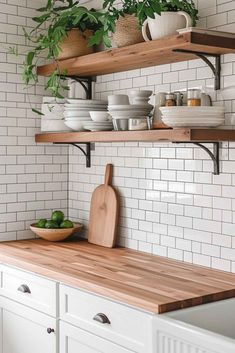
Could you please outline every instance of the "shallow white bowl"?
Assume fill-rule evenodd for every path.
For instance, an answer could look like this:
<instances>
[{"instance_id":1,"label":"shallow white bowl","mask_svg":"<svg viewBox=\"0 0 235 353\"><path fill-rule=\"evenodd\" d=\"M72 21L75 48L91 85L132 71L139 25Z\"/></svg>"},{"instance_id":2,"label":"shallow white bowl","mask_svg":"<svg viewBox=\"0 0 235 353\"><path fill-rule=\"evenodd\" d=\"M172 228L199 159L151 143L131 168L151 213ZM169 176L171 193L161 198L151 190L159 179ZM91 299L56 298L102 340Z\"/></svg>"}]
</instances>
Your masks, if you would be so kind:
<instances>
[{"instance_id":1,"label":"shallow white bowl","mask_svg":"<svg viewBox=\"0 0 235 353\"><path fill-rule=\"evenodd\" d=\"M104 100L100 100L90 99L92 100L86 99L67 99L67 101L71 104L77 104L81 105L83 104L88 105L86 104L95 105L107 105L108 103L108 102Z\"/></svg>"},{"instance_id":2,"label":"shallow white bowl","mask_svg":"<svg viewBox=\"0 0 235 353\"><path fill-rule=\"evenodd\" d=\"M91 119L95 122L101 122L108 121L110 117L109 113L106 111L91 111L89 112Z\"/></svg>"},{"instance_id":3,"label":"shallow white bowl","mask_svg":"<svg viewBox=\"0 0 235 353\"><path fill-rule=\"evenodd\" d=\"M90 117L67 117L69 118L65 118L64 121L89 121L90 123L91 119Z\"/></svg>"},{"instance_id":4,"label":"shallow white bowl","mask_svg":"<svg viewBox=\"0 0 235 353\"><path fill-rule=\"evenodd\" d=\"M153 91L149 90L132 90L128 92L128 94L129 96L134 98L137 97L149 98L152 95Z\"/></svg>"},{"instance_id":5,"label":"shallow white bowl","mask_svg":"<svg viewBox=\"0 0 235 353\"><path fill-rule=\"evenodd\" d=\"M84 127L83 126L86 122L87 121L77 120L66 120L65 123L65 125L72 129L72 130L77 131L84 131Z\"/></svg>"},{"instance_id":6,"label":"shallow white bowl","mask_svg":"<svg viewBox=\"0 0 235 353\"><path fill-rule=\"evenodd\" d=\"M82 105L84 106L79 106L65 107L65 111L87 111L96 110L103 111L107 111L107 106L103 106L99 105L95 106L87 105L88 106Z\"/></svg>"},{"instance_id":7,"label":"shallow white bowl","mask_svg":"<svg viewBox=\"0 0 235 353\"><path fill-rule=\"evenodd\" d=\"M90 117L89 111L79 111L73 110L75 111L65 111L64 113L64 117L83 117L81 116L85 117L83 116L88 117Z\"/></svg>"}]
</instances>

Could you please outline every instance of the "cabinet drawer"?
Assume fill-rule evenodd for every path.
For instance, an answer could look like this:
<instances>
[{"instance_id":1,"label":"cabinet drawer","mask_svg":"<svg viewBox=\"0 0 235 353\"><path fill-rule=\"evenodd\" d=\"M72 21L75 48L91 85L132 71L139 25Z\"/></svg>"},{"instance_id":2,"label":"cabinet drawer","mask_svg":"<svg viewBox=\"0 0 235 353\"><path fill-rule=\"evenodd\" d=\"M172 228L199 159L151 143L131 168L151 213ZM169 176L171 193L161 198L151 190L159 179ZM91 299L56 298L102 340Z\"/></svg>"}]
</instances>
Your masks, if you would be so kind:
<instances>
[{"instance_id":1,"label":"cabinet drawer","mask_svg":"<svg viewBox=\"0 0 235 353\"><path fill-rule=\"evenodd\" d=\"M42 277L5 265L0 266L2 277L0 291L0 295L2 295L37 310L45 313L52 316L57 316L57 283Z\"/></svg>"},{"instance_id":2,"label":"cabinet drawer","mask_svg":"<svg viewBox=\"0 0 235 353\"><path fill-rule=\"evenodd\" d=\"M151 331L151 321L152 315L147 313L93 294L63 285L60 285L60 299L61 319L85 330L116 343L136 352L147 352L147 347L149 335ZM104 323L94 320L94 319L97 314L104 314L111 323ZM96 318L102 320L102 316L101 315Z\"/></svg>"}]
</instances>

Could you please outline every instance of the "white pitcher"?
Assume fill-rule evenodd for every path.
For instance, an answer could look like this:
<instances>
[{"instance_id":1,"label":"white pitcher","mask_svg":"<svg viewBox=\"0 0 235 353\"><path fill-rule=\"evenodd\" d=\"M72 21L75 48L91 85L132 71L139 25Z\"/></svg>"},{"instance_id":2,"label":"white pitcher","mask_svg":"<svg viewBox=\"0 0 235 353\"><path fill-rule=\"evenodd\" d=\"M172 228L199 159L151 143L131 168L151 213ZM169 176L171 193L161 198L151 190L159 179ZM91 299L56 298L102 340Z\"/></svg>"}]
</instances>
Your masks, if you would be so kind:
<instances>
[{"instance_id":1,"label":"white pitcher","mask_svg":"<svg viewBox=\"0 0 235 353\"><path fill-rule=\"evenodd\" d=\"M168 12L162 12L161 15L155 14L155 19L148 17L143 24L142 31L143 37L145 41L155 40L164 37L175 34L177 30L183 28L192 26L192 20L189 14L183 11L172 12L166 11ZM148 36L147 26L151 36L151 40Z\"/></svg>"}]
</instances>

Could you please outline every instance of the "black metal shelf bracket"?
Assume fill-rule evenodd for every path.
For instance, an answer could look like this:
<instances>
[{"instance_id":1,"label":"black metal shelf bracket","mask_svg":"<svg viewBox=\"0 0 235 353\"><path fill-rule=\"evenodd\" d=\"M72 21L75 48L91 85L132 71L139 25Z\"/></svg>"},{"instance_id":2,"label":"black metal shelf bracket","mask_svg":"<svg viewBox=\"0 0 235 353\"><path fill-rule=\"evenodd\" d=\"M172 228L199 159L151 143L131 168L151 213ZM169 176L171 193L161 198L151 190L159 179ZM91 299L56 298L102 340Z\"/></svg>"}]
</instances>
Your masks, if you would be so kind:
<instances>
[{"instance_id":1,"label":"black metal shelf bracket","mask_svg":"<svg viewBox=\"0 0 235 353\"><path fill-rule=\"evenodd\" d=\"M186 144L190 143L195 145L199 147L205 151L209 156L213 162L214 171L213 172L214 175L219 175L220 173L220 142L201 142L203 143L195 142L173 142L177 144L188 143ZM204 146L204 144L213 144L213 153L208 147Z\"/></svg>"},{"instance_id":2,"label":"black metal shelf bracket","mask_svg":"<svg viewBox=\"0 0 235 353\"><path fill-rule=\"evenodd\" d=\"M89 168L91 167L91 151L93 148L92 149L92 144L90 143L83 143L86 145L86 149L83 149L82 147L75 143L71 143L69 144L79 149L84 155L86 159L86 167Z\"/></svg>"},{"instance_id":3,"label":"black metal shelf bracket","mask_svg":"<svg viewBox=\"0 0 235 353\"><path fill-rule=\"evenodd\" d=\"M192 54L200 58L201 59L209 66L213 73L215 78L215 90L219 90L221 86L221 55L217 54L213 54L204 52L200 52L191 50L183 49L173 49L174 52L181 53L187 53ZM209 57L215 58L215 65L207 58L211 58Z\"/></svg>"},{"instance_id":4,"label":"black metal shelf bracket","mask_svg":"<svg viewBox=\"0 0 235 353\"><path fill-rule=\"evenodd\" d=\"M96 149L94 144L89 142L85 143L78 143L87 147L85 149L80 146L76 143L69 143L63 142L65 143L57 142L59 143L55 142L52 144L66 144L71 145L77 148L82 152L86 159L86 167L89 168L91 167L91 151Z\"/></svg>"},{"instance_id":5,"label":"black metal shelf bracket","mask_svg":"<svg viewBox=\"0 0 235 353\"><path fill-rule=\"evenodd\" d=\"M85 91L86 95L86 99L92 99L92 82L95 81L95 78L89 77L85 77L69 76L69 78L70 78L77 82L81 84L81 85Z\"/></svg>"}]
</instances>

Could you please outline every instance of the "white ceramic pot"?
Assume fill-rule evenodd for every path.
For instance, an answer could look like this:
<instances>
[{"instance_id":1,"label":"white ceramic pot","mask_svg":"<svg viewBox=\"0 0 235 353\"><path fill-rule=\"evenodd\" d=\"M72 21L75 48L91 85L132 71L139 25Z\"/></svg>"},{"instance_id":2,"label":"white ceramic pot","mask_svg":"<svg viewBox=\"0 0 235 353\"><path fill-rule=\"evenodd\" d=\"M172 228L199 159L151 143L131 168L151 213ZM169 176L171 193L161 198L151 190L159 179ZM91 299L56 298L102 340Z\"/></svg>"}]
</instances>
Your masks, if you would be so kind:
<instances>
[{"instance_id":1,"label":"white ceramic pot","mask_svg":"<svg viewBox=\"0 0 235 353\"><path fill-rule=\"evenodd\" d=\"M178 29L182 29L183 28L192 26L192 20L188 13L181 11L176 12L162 12L161 15L155 14L155 19L150 18L148 17L145 21L142 28L142 33L145 41L155 40L171 35L176 34ZM148 29L150 34L151 38L148 37Z\"/></svg>"}]
</instances>

